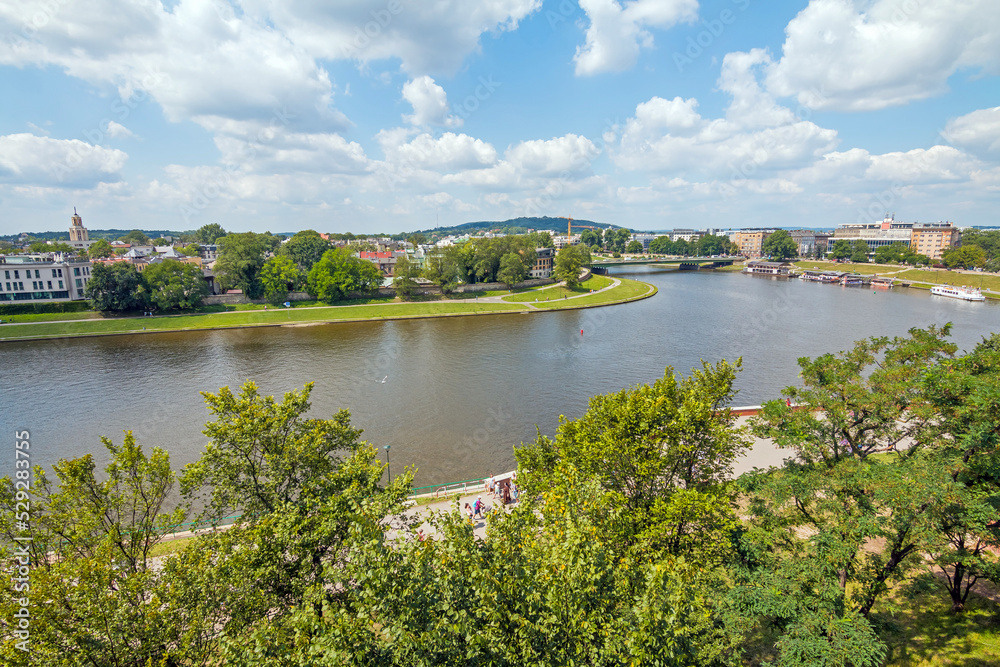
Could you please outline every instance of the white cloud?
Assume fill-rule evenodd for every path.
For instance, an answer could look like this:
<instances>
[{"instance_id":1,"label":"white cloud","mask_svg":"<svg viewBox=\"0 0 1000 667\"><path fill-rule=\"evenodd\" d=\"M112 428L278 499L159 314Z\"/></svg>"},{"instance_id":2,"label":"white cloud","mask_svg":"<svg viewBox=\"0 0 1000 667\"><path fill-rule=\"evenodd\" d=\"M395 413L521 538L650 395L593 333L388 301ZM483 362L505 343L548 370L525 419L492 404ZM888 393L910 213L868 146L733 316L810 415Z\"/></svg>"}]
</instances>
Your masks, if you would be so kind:
<instances>
[{"instance_id":1,"label":"white cloud","mask_svg":"<svg viewBox=\"0 0 1000 667\"><path fill-rule=\"evenodd\" d=\"M782 58L771 68L767 81L768 90L779 96L795 96L801 105L812 109L871 110L909 103L946 91L948 78L961 68L981 69L991 73L1000 72L1000 17L995 0L964 0L952 2L929 2L917 0L813 0L787 26Z\"/></svg>"},{"instance_id":2,"label":"white cloud","mask_svg":"<svg viewBox=\"0 0 1000 667\"><path fill-rule=\"evenodd\" d=\"M496 163L497 153L494 147L488 143L464 134L445 133L438 139L424 132L406 143L404 133L389 130L380 132L377 137L389 163L398 163L420 168L447 171L482 168Z\"/></svg>"},{"instance_id":3,"label":"white cloud","mask_svg":"<svg viewBox=\"0 0 1000 667\"><path fill-rule=\"evenodd\" d=\"M367 63L379 60L399 58L403 71L413 74L453 73L460 67L465 57L479 49L479 41L482 33L515 30L520 21L541 7L541 0L438 0L434 2L420 2L416 0L359 0L349 3L323 3L312 0L290 0L276 4L265 0L251 0L244 4L277 26L296 44L315 57L334 60L349 59Z\"/></svg>"},{"instance_id":4,"label":"white cloud","mask_svg":"<svg viewBox=\"0 0 1000 667\"><path fill-rule=\"evenodd\" d=\"M1000 106L986 109L981 109L948 121L942 135L947 141L976 153L1000 155Z\"/></svg>"},{"instance_id":5,"label":"white cloud","mask_svg":"<svg viewBox=\"0 0 1000 667\"><path fill-rule=\"evenodd\" d=\"M871 165L866 173L866 177L878 180L911 183L919 183L968 180L972 172L982 166L978 161L959 150L952 147L939 145L926 149L917 149L905 152L892 152L881 155L873 156Z\"/></svg>"},{"instance_id":6,"label":"white cloud","mask_svg":"<svg viewBox=\"0 0 1000 667\"><path fill-rule=\"evenodd\" d=\"M270 135L262 135L259 140L251 141L225 135L216 136L215 143L221 152L223 164L237 166L244 170L259 173L270 173L309 172L347 174L360 174L369 170L370 163L362 147L357 142L349 142L337 134L275 132Z\"/></svg>"},{"instance_id":7,"label":"white cloud","mask_svg":"<svg viewBox=\"0 0 1000 667\"><path fill-rule=\"evenodd\" d=\"M598 155L599 151L592 141L584 137L573 134L547 140L532 140L522 142L506 151L505 156L508 161L527 174L545 176L551 176L577 174L590 170L592 160Z\"/></svg>"},{"instance_id":8,"label":"white cloud","mask_svg":"<svg viewBox=\"0 0 1000 667\"><path fill-rule=\"evenodd\" d=\"M135 134L130 130L122 125L114 121L109 121L107 129L107 133L109 137L117 139L124 138L134 138Z\"/></svg>"},{"instance_id":9,"label":"white cloud","mask_svg":"<svg viewBox=\"0 0 1000 667\"><path fill-rule=\"evenodd\" d=\"M449 109L446 94L443 88L435 82L430 76L425 75L407 82L403 85L402 92L403 98L413 106L413 114L403 116L404 121L417 126L442 126L451 128L460 127L463 123L462 119L448 113Z\"/></svg>"},{"instance_id":10,"label":"white cloud","mask_svg":"<svg viewBox=\"0 0 1000 667\"><path fill-rule=\"evenodd\" d=\"M120 150L103 148L78 140L61 140L24 133L0 136L0 182L12 184L75 188L92 188L103 182L115 182L121 180L121 173L128 156Z\"/></svg>"},{"instance_id":11,"label":"white cloud","mask_svg":"<svg viewBox=\"0 0 1000 667\"><path fill-rule=\"evenodd\" d=\"M683 21L693 21L697 16L698 0L631 0L622 4L615 0L580 0L579 4L589 18L585 44L577 49L574 59L577 75L592 75L604 72L625 71L636 63L641 48L653 48L653 35L645 28L650 27L665 29Z\"/></svg>"}]
</instances>

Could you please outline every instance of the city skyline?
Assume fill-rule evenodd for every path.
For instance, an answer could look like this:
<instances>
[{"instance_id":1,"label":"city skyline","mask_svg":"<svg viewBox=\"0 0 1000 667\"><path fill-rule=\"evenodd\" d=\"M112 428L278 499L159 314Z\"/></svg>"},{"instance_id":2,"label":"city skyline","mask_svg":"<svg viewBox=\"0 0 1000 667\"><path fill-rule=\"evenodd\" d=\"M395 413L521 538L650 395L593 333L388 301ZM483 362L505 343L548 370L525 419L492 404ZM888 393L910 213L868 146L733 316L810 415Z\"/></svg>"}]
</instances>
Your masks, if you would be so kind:
<instances>
[{"instance_id":1,"label":"city skyline","mask_svg":"<svg viewBox=\"0 0 1000 667\"><path fill-rule=\"evenodd\" d=\"M85 6L54 0L0 6L0 84L14 102L0 109L0 234L64 229L75 204L91 229L194 229L214 221L233 231L395 232L525 216L573 216L637 229L773 227L832 228L845 223L878 221L888 211L907 221L951 220L958 226L993 226L1000 180L999 12L987 1L951 3L908 0L779 2L667 0L551 2L504 0L433 5L386 0L323 8L302 4L102 3Z\"/></svg>"}]
</instances>

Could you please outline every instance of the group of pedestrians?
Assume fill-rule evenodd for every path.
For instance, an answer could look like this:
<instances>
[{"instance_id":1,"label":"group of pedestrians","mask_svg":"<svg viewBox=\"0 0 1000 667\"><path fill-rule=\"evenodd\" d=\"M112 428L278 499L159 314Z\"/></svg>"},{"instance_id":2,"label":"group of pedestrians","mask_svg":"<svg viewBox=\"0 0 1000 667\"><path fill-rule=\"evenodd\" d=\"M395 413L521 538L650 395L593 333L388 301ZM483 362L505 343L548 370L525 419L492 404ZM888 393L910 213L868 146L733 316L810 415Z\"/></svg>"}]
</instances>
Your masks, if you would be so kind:
<instances>
[{"instance_id":1,"label":"group of pedestrians","mask_svg":"<svg viewBox=\"0 0 1000 667\"><path fill-rule=\"evenodd\" d=\"M484 483L484 492L491 495L504 506L516 503L519 496L519 490L515 482L516 473L507 479L497 480L492 474ZM465 503L464 509L470 521L474 521L478 518L485 518L486 514L492 511L492 507L484 502L482 496L478 496L472 505Z\"/></svg>"}]
</instances>

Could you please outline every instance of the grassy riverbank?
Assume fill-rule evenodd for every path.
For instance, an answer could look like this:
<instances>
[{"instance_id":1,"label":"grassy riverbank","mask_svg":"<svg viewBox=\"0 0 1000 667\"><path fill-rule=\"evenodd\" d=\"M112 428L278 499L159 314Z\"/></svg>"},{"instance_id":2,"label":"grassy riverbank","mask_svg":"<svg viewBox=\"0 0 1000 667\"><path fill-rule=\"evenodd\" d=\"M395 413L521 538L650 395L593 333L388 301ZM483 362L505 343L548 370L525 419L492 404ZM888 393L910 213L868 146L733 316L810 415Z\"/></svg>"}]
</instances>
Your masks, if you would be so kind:
<instances>
[{"instance_id":1,"label":"grassy riverbank","mask_svg":"<svg viewBox=\"0 0 1000 667\"><path fill-rule=\"evenodd\" d=\"M259 326L291 326L341 322L526 312L534 310L524 303L513 303L500 300L488 301L473 298L462 300L447 300L412 302L393 301L360 305L317 306L309 307L236 310L223 312L207 312L154 317L82 318L83 312L70 321L51 315L47 321L0 325L0 341L27 340L65 337L236 328ZM619 303L638 298L654 288L638 281L622 279L620 285L601 293L554 301L546 305L548 309L573 308Z\"/></svg>"}]
</instances>

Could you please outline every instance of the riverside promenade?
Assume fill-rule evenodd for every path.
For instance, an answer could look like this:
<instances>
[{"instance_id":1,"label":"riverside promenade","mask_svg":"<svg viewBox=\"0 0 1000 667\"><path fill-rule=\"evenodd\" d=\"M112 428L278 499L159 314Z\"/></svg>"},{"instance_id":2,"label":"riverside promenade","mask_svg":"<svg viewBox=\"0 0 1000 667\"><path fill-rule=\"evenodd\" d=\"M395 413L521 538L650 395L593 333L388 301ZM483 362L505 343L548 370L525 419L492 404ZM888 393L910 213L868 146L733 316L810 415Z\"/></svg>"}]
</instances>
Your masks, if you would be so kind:
<instances>
[{"instance_id":1,"label":"riverside promenade","mask_svg":"<svg viewBox=\"0 0 1000 667\"><path fill-rule=\"evenodd\" d=\"M413 500L420 499L424 502L431 498L439 497L442 499L425 504L412 506L405 512L408 517L415 518L421 515L426 516L433 512L450 511L457 499L459 509L464 512L465 503L472 505L479 496L488 506L498 506L499 500L485 490L485 485L490 476L481 479L430 487L421 487L430 490L412 496ZM755 468L765 468L782 465L785 459L791 456L791 452L783 451L776 447L771 439L753 437L751 448L734 463L734 475L738 476ZM746 426L750 418L758 413L760 406L745 406L731 409L737 416L736 426ZM486 519L475 519L473 529L477 537L484 538L486 531ZM434 535L434 529L426 522L421 525L421 529L428 538ZM514 473L512 471L494 475L499 478L508 478Z\"/></svg>"}]
</instances>

